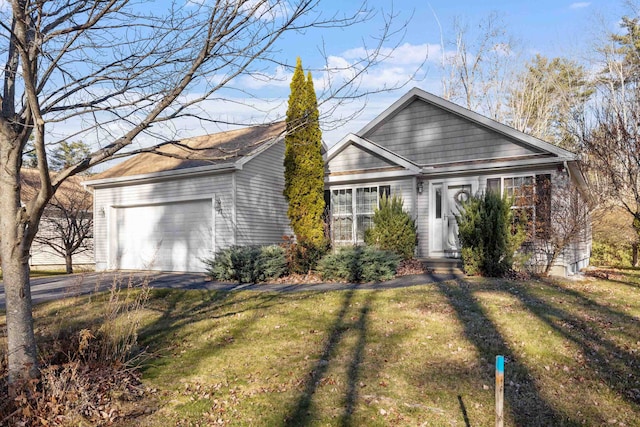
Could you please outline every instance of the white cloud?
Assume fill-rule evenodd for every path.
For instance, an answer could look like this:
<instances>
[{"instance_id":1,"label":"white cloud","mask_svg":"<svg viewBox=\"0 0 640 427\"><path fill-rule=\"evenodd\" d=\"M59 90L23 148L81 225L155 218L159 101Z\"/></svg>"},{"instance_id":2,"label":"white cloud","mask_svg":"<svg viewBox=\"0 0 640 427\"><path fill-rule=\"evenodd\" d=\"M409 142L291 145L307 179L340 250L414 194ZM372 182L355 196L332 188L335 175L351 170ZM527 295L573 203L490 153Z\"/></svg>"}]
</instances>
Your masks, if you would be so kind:
<instances>
[{"instance_id":1,"label":"white cloud","mask_svg":"<svg viewBox=\"0 0 640 427\"><path fill-rule=\"evenodd\" d=\"M238 78L239 83L243 87L251 89L276 88L288 88L294 72L289 71L283 66L278 66L273 74L265 73L254 73L250 75L243 75Z\"/></svg>"},{"instance_id":2,"label":"white cloud","mask_svg":"<svg viewBox=\"0 0 640 427\"><path fill-rule=\"evenodd\" d=\"M571 10L572 9L580 9L585 8L590 6L592 4L589 2L575 2L570 5Z\"/></svg>"},{"instance_id":3,"label":"white cloud","mask_svg":"<svg viewBox=\"0 0 640 427\"><path fill-rule=\"evenodd\" d=\"M385 58L385 62L390 62L396 65L418 65L424 62L440 62L442 58L442 47L438 44L431 44L427 43L418 45L414 45L409 43L405 43L395 48L382 48L379 53L382 58ZM361 47L353 49L343 52L341 56L348 59L353 59L364 58L374 53L372 51L368 51Z\"/></svg>"}]
</instances>

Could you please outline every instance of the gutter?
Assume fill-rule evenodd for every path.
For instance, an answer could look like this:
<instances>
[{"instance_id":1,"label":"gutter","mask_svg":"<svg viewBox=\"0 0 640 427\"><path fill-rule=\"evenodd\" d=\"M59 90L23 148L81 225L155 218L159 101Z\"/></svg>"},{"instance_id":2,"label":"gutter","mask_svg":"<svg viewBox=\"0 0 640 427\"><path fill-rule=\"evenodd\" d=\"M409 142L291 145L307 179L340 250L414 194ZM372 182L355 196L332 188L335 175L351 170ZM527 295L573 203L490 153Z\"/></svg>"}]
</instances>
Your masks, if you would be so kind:
<instances>
[{"instance_id":1,"label":"gutter","mask_svg":"<svg viewBox=\"0 0 640 427\"><path fill-rule=\"evenodd\" d=\"M565 157L560 158L556 157L547 157L549 158L530 159L515 161L506 161L493 163L471 164L446 167L441 167L427 166L422 168L422 172L424 176L431 176L456 174L473 171L489 171L494 169L499 170L509 169L521 167L534 166L548 164L556 164L561 162L565 164L573 159Z\"/></svg>"},{"instance_id":2,"label":"gutter","mask_svg":"<svg viewBox=\"0 0 640 427\"><path fill-rule=\"evenodd\" d=\"M98 188L133 183L142 183L153 182L163 180L170 178L179 178L187 176L196 176L214 173L223 173L242 169L242 165L235 163L230 163L215 165L180 169L167 171L163 171L137 175L108 178L84 181L82 184L85 188L90 187Z\"/></svg>"}]
</instances>

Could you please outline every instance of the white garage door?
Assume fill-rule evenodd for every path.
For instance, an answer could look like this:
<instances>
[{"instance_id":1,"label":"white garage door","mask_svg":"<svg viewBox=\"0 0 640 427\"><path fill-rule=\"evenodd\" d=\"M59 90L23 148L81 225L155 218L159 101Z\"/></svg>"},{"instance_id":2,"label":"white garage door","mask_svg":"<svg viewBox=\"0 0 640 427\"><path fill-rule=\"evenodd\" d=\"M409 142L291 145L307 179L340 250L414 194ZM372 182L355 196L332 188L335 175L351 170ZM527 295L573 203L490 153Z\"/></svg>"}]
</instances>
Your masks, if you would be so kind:
<instances>
[{"instance_id":1,"label":"white garage door","mask_svg":"<svg viewBox=\"0 0 640 427\"><path fill-rule=\"evenodd\" d=\"M213 243L212 199L203 200L142 206L115 208L113 228L115 232L112 247L112 268L172 271L204 271L204 267L200 259L211 255Z\"/></svg>"}]
</instances>

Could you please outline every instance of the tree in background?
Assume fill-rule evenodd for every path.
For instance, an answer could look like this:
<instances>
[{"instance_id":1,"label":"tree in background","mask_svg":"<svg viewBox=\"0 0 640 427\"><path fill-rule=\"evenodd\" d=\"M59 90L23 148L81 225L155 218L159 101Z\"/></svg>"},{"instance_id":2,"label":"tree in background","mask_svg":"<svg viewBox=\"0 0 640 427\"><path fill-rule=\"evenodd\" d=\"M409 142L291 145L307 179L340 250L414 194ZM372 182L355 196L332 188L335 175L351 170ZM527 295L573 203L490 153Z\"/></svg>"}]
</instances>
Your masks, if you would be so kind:
<instances>
[{"instance_id":1,"label":"tree in background","mask_svg":"<svg viewBox=\"0 0 640 427\"><path fill-rule=\"evenodd\" d=\"M309 245L318 248L326 246L323 216L325 206L324 197L324 164L322 156L322 144L317 101L310 71L305 78L300 57L297 62L290 86L291 90L288 103L285 143L285 184L284 195L289 205L287 213L298 244Z\"/></svg>"},{"instance_id":2,"label":"tree in background","mask_svg":"<svg viewBox=\"0 0 640 427\"><path fill-rule=\"evenodd\" d=\"M509 116L508 123L516 129L569 150L576 151L580 144L575 137L573 120L576 114L580 114L593 91L587 77L584 67L566 58L558 57L551 59L538 54L532 60L528 62L525 69L519 73L508 93Z\"/></svg>"},{"instance_id":3,"label":"tree in background","mask_svg":"<svg viewBox=\"0 0 640 427\"><path fill-rule=\"evenodd\" d=\"M23 156L22 165L23 167L32 168L37 168L37 158L35 148L31 139L27 143L23 152Z\"/></svg>"},{"instance_id":4,"label":"tree in background","mask_svg":"<svg viewBox=\"0 0 640 427\"><path fill-rule=\"evenodd\" d=\"M453 40L442 46L443 55L442 60L442 92L444 98L493 119L505 123L508 106L504 95L512 84L516 68L518 53L517 42L510 35L505 24L497 13L492 13L477 23L478 33L477 37L470 36L469 25L464 23L459 17L453 23ZM449 50L453 51L451 55L443 53Z\"/></svg>"},{"instance_id":5,"label":"tree in background","mask_svg":"<svg viewBox=\"0 0 640 427\"><path fill-rule=\"evenodd\" d=\"M98 2L88 0L49 2L22 0L4 3L0 10L0 50L3 66L0 70L0 233L0 252L6 301L8 380L12 395L18 386L39 374L29 276L29 254L47 204L67 179L105 161L156 148L130 149L131 145L154 127L153 137L169 144L173 135L163 135L157 129L175 129L175 121L186 117L204 122L220 121L223 117L210 115L204 101L224 103L229 92L223 92L240 81L242 76L263 76L267 64L278 63L281 49L278 43L290 33L348 27L368 21L374 14L364 3L352 11L334 15L323 14L318 0L241 0L230 2L176 2L166 7L160 2L151 10L136 2L121 0ZM388 17L375 38L375 45L353 61L346 71L348 76L327 89L327 98L337 99L334 109L343 101L366 95L366 89L358 88L357 81L372 67L389 57L389 44L397 45L396 15ZM89 135L95 136L97 144L89 155L55 173L50 168L46 151L64 142ZM33 144L40 183L35 195L28 203L22 205L20 171L26 146L31 139ZM335 68L327 65L327 73Z\"/></svg>"},{"instance_id":6,"label":"tree in background","mask_svg":"<svg viewBox=\"0 0 640 427\"><path fill-rule=\"evenodd\" d=\"M88 145L81 141L70 142L62 141L54 150L50 155L49 164L50 169L56 171L60 171L80 162L90 155L91 151Z\"/></svg>"},{"instance_id":7,"label":"tree in background","mask_svg":"<svg viewBox=\"0 0 640 427\"><path fill-rule=\"evenodd\" d=\"M590 109L583 120L582 137L587 156L587 162L594 190L598 191L597 197L601 200L601 209L607 209L610 205L622 207L629 217L629 221L637 237L634 242L640 241L640 28L638 18L624 17L622 21L623 34L611 34L609 44L601 47L601 70L594 85L597 91ZM633 245L633 264L638 265L638 245Z\"/></svg>"},{"instance_id":8,"label":"tree in background","mask_svg":"<svg viewBox=\"0 0 640 427\"><path fill-rule=\"evenodd\" d=\"M91 192L83 188L79 177L70 177L60 188L50 200L45 209L39 230L35 237L34 241L44 248L64 258L66 274L73 273L73 256L93 250L93 198ZM33 185L32 180L38 181L35 171L23 171L24 176L31 175L31 179L27 178L23 181L26 198L34 197L37 186Z\"/></svg>"}]
</instances>

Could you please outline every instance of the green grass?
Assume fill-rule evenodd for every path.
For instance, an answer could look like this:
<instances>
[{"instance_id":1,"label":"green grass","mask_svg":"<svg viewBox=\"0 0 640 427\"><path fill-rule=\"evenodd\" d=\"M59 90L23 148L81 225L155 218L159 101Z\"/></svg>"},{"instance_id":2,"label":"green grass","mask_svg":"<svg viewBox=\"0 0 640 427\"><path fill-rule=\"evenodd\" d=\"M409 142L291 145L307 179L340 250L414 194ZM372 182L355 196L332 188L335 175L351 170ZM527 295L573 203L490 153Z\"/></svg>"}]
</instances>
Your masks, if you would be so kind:
<instances>
[{"instance_id":1,"label":"green grass","mask_svg":"<svg viewBox=\"0 0 640 427\"><path fill-rule=\"evenodd\" d=\"M640 420L640 298L640 271L628 270L623 274L611 274L608 280L519 282L478 278L394 290L285 293L153 290L144 312L139 338L152 355L142 368L145 385L156 391L138 405L154 409L151 414L138 417L136 426L190 425L307 425L428 426L461 425L484 426L494 424L494 359L497 354L505 355L505 425L604 425L633 426ZM78 328L95 319L103 299L65 301L38 306L36 312L39 337L46 337L54 327Z\"/></svg>"}]
</instances>

